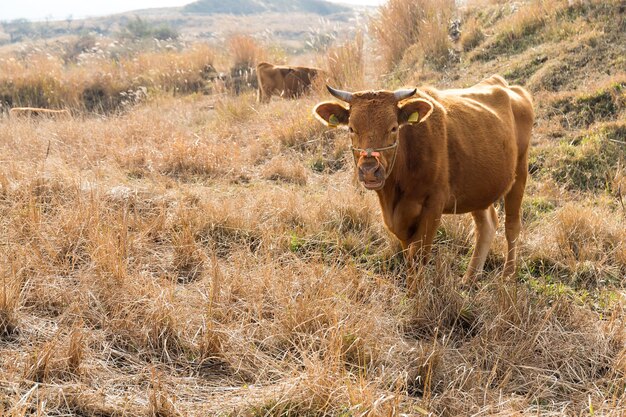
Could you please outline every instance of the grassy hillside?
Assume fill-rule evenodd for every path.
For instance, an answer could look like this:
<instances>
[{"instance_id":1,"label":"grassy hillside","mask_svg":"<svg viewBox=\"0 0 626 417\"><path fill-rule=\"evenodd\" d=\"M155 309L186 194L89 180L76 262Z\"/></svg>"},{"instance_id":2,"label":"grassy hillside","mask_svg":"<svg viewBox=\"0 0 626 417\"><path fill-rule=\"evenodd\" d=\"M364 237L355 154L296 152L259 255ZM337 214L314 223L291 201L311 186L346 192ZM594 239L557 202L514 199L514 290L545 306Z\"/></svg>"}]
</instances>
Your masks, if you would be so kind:
<instances>
[{"instance_id":1,"label":"grassy hillside","mask_svg":"<svg viewBox=\"0 0 626 417\"><path fill-rule=\"evenodd\" d=\"M355 184L346 131L326 129L310 116L313 105L330 97L321 87L302 99L259 105L252 90L236 96L229 90L184 87L205 84L202 74L207 63L226 68L252 44L225 41L216 46L180 43L178 51L163 45L148 51L123 44L104 43L88 53L71 57L63 45L23 45L0 53L0 90L41 99L37 104L71 109L72 118L21 118L0 114L0 415L153 416L494 416L525 415L622 416L626 411L626 75L624 71L626 11L619 2L578 2L472 3L460 11L452 3L393 0L368 24L372 38L333 44L306 59L329 70L340 86L376 88L428 83L443 87L465 87L497 71L533 92L537 116L523 216L519 272L511 283L500 280L506 244L501 226L488 258L485 276L471 289L459 285L474 243L470 216L446 216L437 235L433 259L414 294L407 292L403 256L383 226L376 196ZM108 109L86 107L84 90L98 84L107 97L124 97L125 104ZM255 53L291 62L301 60L259 42ZM461 35L456 41L449 37L448 18L460 18Z\"/></svg>"},{"instance_id":2,"label":"grassy hillside","mask_svg":"<svg viewBox=\"0 0 626 417\"><path fill-rule=\"evenodd\" d=\"M185 41L207 40L222 44L224 39L237 33L251 35L259 39L267 40L277 47L287 48L291 51L308 51L311 43L316 44L321 31L325 37L344 37L348 34L353 35L352 28L345 22L365 16L365 8L361 8L335 4L320 0L285 1L280 0L252 1L243 0L239 1L197 1L183 7L157 8L131 11L114 15L81 19L68 19L61 21L29 22L23 19L0 22L0 45L14 46L31 42L48 44L57 41L66 41L68 37L97 37L123 39L164 40L181 38Z\"/></svg>"}]
</instances>

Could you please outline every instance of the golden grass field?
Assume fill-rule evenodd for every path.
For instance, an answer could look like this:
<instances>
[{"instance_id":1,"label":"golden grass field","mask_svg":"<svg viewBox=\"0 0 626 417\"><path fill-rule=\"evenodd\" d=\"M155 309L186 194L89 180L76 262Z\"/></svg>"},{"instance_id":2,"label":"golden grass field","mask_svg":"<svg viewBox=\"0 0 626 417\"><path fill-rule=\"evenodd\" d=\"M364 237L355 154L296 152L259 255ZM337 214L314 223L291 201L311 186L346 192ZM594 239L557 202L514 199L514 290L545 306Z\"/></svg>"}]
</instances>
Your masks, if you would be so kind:
<instances>
[{"instance_id":1,"label":"golden grass field","mask_svg":"<svg viewBox=\"0 0 626 417\"><path fill-rule=\"evenodd\" d=\"M470 215L444 217L425 276L411 296L405 287L406 266L395 242L383 226L377 199L354 181L347 133L322 127L310 114L314 104L330 97L320 88L304 98L257 104L254 90L235 95L224 89L185 88L207 62L225 66L237 51L194 44L179 52L136 52L116 64L97 52L70 63L37 47L25 56L8 50L0 58L0 93L25 105L29 96L72 111L71 118L0 117L0 416L523 416L626 416L626 51L626 8L620 1L499 3L485 1L460 11L463 33L457 44L432 29L443 14L426 15L432 25L415 40L377 34L384 20L409 9L414 2L393 0L371 24L369 40L337 45L310 59L328 68L343 87L390 88L427 82L440 87L464 87L496 72L527 87L534 96L537 116L524 211L519 271L514 282L501 281L505 242L501 226L487 261L485 274L474 289L459 286L473 245ZM98 82L104 98L116 97L117 107L87 108L81 92ZM401 56L385 47L407 41ZM141 97L118 96L146 85ZM430 38L457 51L431 47ZM266 44L264 57L276 55Z\"/></svg>"}]
</instances>

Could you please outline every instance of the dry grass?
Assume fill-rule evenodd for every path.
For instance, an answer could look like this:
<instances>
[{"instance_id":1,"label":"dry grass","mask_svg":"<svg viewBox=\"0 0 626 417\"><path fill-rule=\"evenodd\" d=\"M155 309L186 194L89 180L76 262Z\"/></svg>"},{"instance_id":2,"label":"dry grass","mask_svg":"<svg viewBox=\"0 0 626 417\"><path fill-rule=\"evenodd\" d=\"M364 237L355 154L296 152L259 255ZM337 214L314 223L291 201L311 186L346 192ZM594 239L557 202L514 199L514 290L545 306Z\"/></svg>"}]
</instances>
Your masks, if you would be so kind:
<instances>
[{"instance_id":1,"label":"dry grass","mask_svg":"<svg viewBox=\"0 0 626 417\"><path fill-rule=\"evenodd\" d=\"M273 158L266 166L263 172L263 177L270 180L290 182L300 185L305 185L307 181L307 172L304 166L301 165L298 161L280 156L279 157Z\"/></svg>"},{"instance_id":2,"label":"dry grass","mask_svg":"<svg viewBox=\"0 0 626 417\"><path fill-rule=\"evenodd\" d=\"M596 311L571 296L556 294L541 287L500 283L494 270L472 293L461 292L457 282L472 241L466 219L447 219L437 246L437 260L413 298L403 286L402 267L379 221L374 197L353 187L349 172L313 173L305 163L321 151L315 146L270 148L279 153L262 164L242 156L254 147L250 136L233 138L218 165L221 175L205 175L205 163L193 161L221 142L221 113L213 109L202 126L204 140L191 134L199 128L194 115L204 98L185 102L173 98L142 106L118 120L30 121L4 120L5 139L13 137L19 146L2 148L12 162L1 171L8 185L3 198L3 229L13 245L2 248L5 257L29 247L29 280L17 305L12 306L14 333L9 344L2 345L4 382L41 381L62 389L27 395L29 386L6 392L5 409L15 412L26 402L25 410L45 407L45 413L79 411L86 413L177 415L228 413L235 415L336 415L350 410L385 415L426 411L446 415L507 412L516 409L576 412L591 401L597 413L623 409L623 372L615 365L623 353L623 310L617 298ZM615 292L603 282L607 265L620 266L621 223L606 216L589 217L572 205L560 211L553 259L566 263L572 252L558 253L574 244L590 246L578 262L594 263L595 286ZM266 122L271 112L300 112L279 101L250 115L245 124L263 126L268 135L280 126ZM43 164L46 145L36 138L42 130L62 137ZM85 147L85 131L98 131L98 146ZM183 151L193 170L169 163ZM542 240L534 251L551 251L551 240ZM46 180L32 183L33 166ZM343 149L347 137L328 137ZM106 401L96 401L98 390L90 387L102 387ZM527 234L550 233L535 225ZM246 182L231 173L247 170ZM171 139L186 145L170 146Z\"/></svg>"},{"instance_id":3,"label":"dry grass","mask_svg":"<svg viewBox=\"0 0 626 417\"><path fill-rule=\"evenodd\" d=\"M26 106L49 108L65 108L82 111L99 112L109 112L133 105L146 99L148 95L161 93L184 94L209 90L211 86L206 70L218 61L217 53L208 45L199 44L180 52L169 45L160 45L156 51L146 51L119 57L120 51L124 46L118 42L102 40L102 44L80 54L75 62L65 62L62 56L51 55L37 48L22 54L10 54L0 58L4 70L0 74L0 102L9 107Z\"/></svg>"},{"instance_id":4,"label":"dry grass","mask_svg":"<svg viewBox=\"0 0 626 417\"><path fill-rule=\"evenodd\" d=\"M265 57L266 53L260 46L257 40L250 36L237 34L230 37L227 41L228 47L232 57L233 63L232 67L242 69L253 68L258 63L262 61Z\"/></svg>"},{"instance_id":5,"label":"dry grass","mask_svg":"<svg viewBox=\"0 0 626 417\"><path fill-rule=\"evenodd\" d=\"M482 26L475 17L471 17L469 20L465 21L463 25L463 29L460 40L460 43L464 51L466 52L470 51L476 47L485 39L485 35Z\"/></svg>"},{"instance_id":6,"label":"dry grass","mask_svg":"<svg viewBox=\"0 0 626 417\"><path fill-rule=\"evenodd\" d=\"M20 278L21 272L16 270L17 266L14 262L9 261L9 258L4 258L5 266L2 273L2 283L0 289L0 336L5 337L13 335L17 328L17 313L20 303L21 293L20 289L22 279Z\"/></svg>"},{"instance_id":7,"label":"dry grass","mask_svg":"<svg viewBox=\"0 0 626 417\"><path fill-rule=\"evenodd\" d=\"M561 125L561 115L540 106L524 216L520 270L515 283L498 279L503 262L504 237L501 229L486 264L486 275L474 289L461 288L459 282L468 261L472 243L470 216L446 217L437 236L434 257L412 295L406 289L406 268L394 242L383 228L376 196L355 187L346 133L340 130L327 131L310 116L311 107L322 97L312 96L257 105L253 94L208 96L156 95L121 114L60 120L0 118L0 411L11 416L35 415L180 416L207 415L257 416L442 415L623 415L626 410L625 214L617 196L621 148L605 147L622 140L622 106L581 128ZM576 164L581 179L599 178L614 170L610 187L577 187L573 175L560 175L567 164ZM538 92L538 102L548 105L563 97L596 97L593 91L605 91L603 82L585 94ZM472 71L486 72L480 60L457 85L471 82ZM603 165L580 163L594 155ZM61 80L72 69L58 67ZM346 84L359 82L349 75Z\"/></svg>"},{"instance_id":8,"label":"dry grass","mask_svg":"<svg viewBox=\"0 0 626 417\"><path fill-rule=\"evenodd\" d=\"M422 0L418 1L400 0L391 0L379 8L378 15L371 19L369 27L372 34L376 41L379 52L383 57L383 61L389 70L402 61L407 51L414 45L419 46L421 58L418 62L427 62L438 68L445 64L448 58L448 51L451 46L451 42L448 37L448 24L456 9L454 1L444 1Z\"/></svg>"},{"instance_id":9,"label":"dry grass","mask_svg":"<svg viewBox=\"0 0 626 417\"><path fill-rule=\"evenodd\" d=\"M327 52L326 61L326 65L330 74L330 78L337 87L354 91L364 88L364 37L362 32L358 32L353 40L352 39L338 46L331 47Z\"/></svg>"}]
</instances>

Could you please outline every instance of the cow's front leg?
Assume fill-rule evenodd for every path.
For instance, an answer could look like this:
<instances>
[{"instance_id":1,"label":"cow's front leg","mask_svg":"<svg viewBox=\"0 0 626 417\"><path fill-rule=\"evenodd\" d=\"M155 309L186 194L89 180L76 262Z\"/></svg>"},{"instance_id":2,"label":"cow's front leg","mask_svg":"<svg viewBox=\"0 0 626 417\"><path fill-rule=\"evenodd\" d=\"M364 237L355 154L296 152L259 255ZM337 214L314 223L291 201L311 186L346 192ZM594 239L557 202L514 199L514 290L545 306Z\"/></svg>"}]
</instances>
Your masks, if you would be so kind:
<instances>
[{"instance_id":1,"label":"cow's front leg","mask_svg":"<svg viewBox=\"0 0 626 417\"><path fill-rule=\"evenodd\" d=\"M410 226L409 238L402 242L407 254L409 266L409 278L408 282L410 291L414 292L417 282L417 278L421 273L421 266L427 264L429 260L433 242L437 229L440 225L443 205L436 205L429 207L424 207L420 215L416 220L414 224Z\"/></svg>"}]
</instances>

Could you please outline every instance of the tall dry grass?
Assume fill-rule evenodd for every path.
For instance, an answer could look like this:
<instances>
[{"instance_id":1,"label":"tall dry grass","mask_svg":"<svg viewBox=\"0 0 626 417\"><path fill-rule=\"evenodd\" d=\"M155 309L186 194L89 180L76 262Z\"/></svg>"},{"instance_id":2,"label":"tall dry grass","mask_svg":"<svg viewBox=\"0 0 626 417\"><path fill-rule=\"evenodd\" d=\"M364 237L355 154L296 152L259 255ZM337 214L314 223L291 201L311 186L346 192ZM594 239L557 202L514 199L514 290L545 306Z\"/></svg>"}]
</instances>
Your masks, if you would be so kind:
<instances>
[{"instance_id":1,"label":"tall dry grass","mask_svg":"<svg viewBox=\"0 0 626 417\"><path fill-rule=\"evenodd\" d=\"M141 52L114 60L111 54L117 52L120 47L118 43L112 43L107 46L102 45L89 52L80 55L77 62L66 62L62 57L35 50L23 56L8 55L0 58L3 68L0 78L0 101L5 106L28 106L50 108L64 108L86 111L106 112L133 105L146 99L147 95L164 93L183 94L205 91L210 88L208 69L213 67L219 59L214 49L206 44L197 44L182 51L170 50L165 47L158 51Z\"/></svg>"},{"instance_id":2,"label":"tall dry grass","mask_svg":"<svg viewBox=\"0 0 626 417\"><path fill-rule=\"evenodd\" d=\"M233 68L243 69L252 68L258 63L266 58L266 53L257 40L251 36L238 34L232 36L226 41L233 61Z\"/></svg>"},{"instance_id":3,"label":"tall dry grass","mask_svg":"<svg viewBox=\"0 0 626 417\"><path fill-rule=\"evenodd\" d=\"M401 0L390 0L379 8L378 14L370 20L369 27L387 70L391 69L402 61L406 52L415 46L419 49L420 61L430 63L437 68L444 64L448 58L448 51L451 45L448 35L448 25L456 10L456 5L454 1L445 1L421 0L417 1Z\"/></svg>"},{"instance_id":4,"label":"tall dry grass","mask_svg":"<svg viewBox=\"0 0 626 417\"><path fill-rule=\"evenodd\" d=\"M326 66L329 72L330 78L338 87L350 90L364 89L364 36L362 32L358 32L354 38L339 45L328 48L326 55Z\"/></svg>"}]
</instances>

